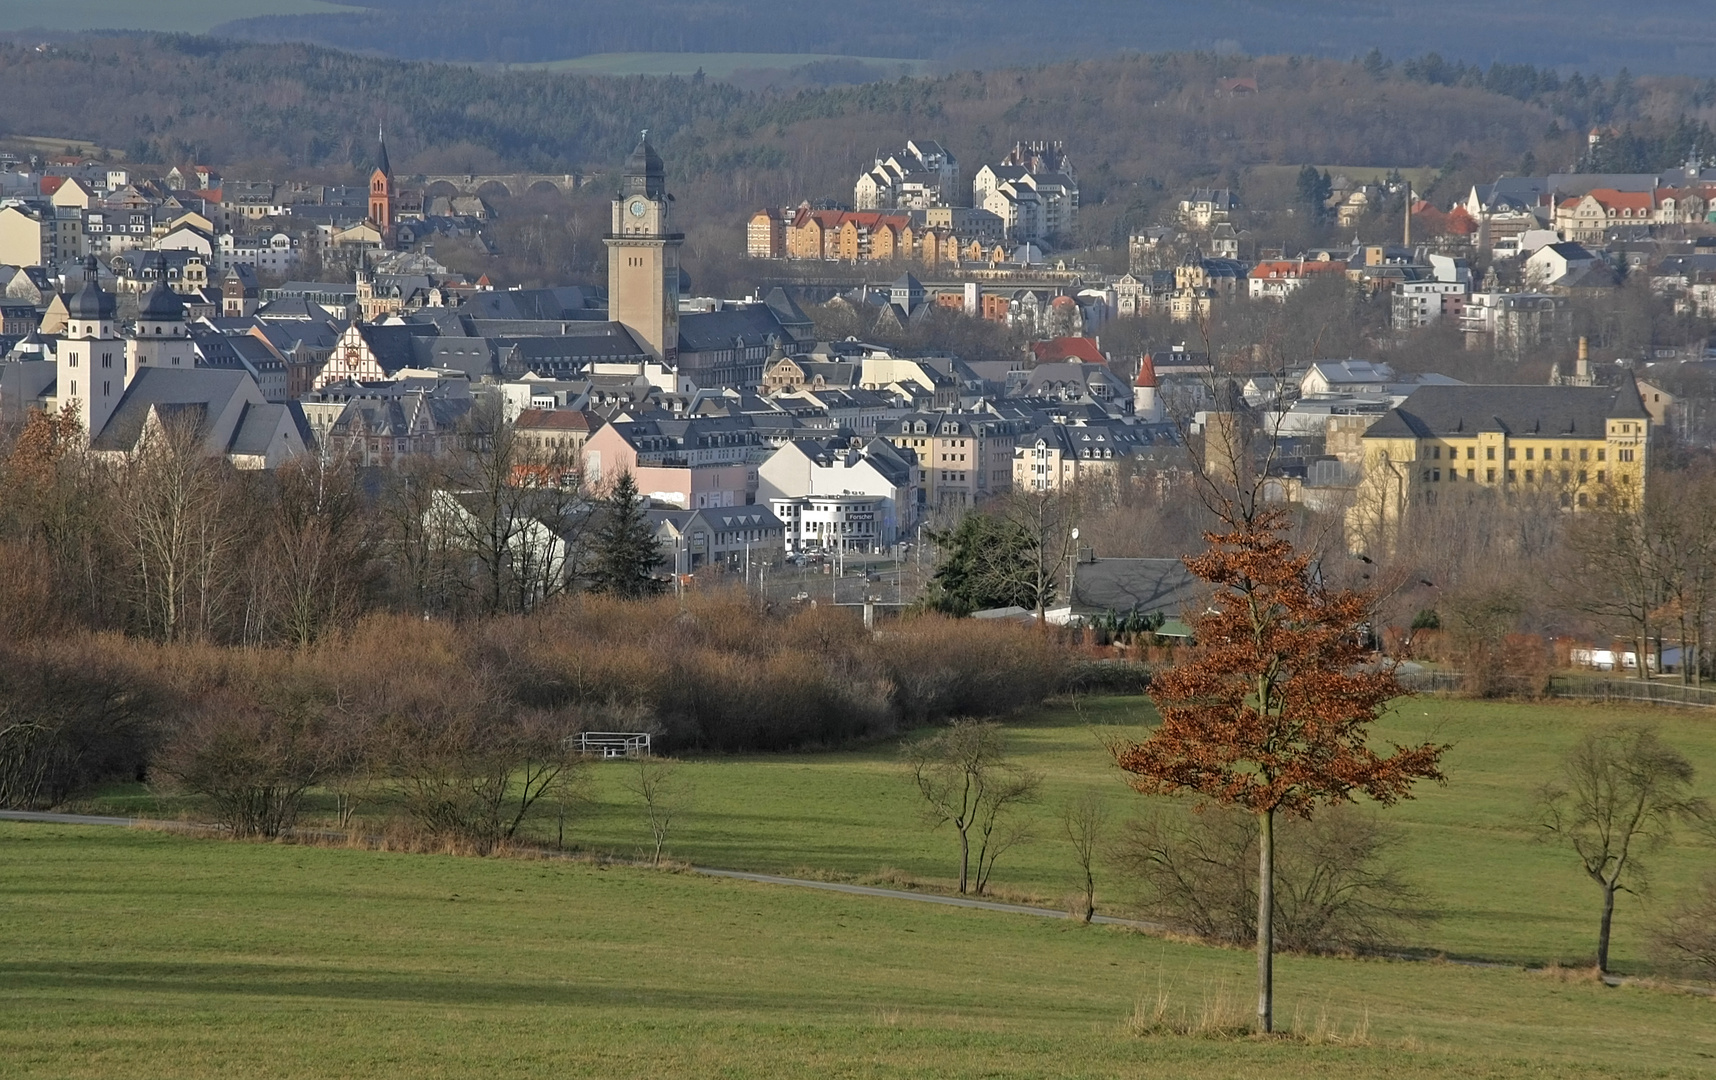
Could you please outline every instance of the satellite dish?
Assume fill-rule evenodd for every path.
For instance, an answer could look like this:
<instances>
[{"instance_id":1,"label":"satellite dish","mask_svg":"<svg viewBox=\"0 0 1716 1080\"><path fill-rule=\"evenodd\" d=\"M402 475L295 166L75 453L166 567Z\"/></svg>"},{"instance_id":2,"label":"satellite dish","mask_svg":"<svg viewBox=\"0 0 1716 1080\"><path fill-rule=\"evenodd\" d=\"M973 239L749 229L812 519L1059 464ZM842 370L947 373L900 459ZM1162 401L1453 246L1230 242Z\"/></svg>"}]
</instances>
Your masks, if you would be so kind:
<instances>
[{"instance_id":1,"label":"satellite dish","mask_svg":"<svg viewBox=\"0 0 1716 1080\"><path fill-rule=\"evenodd\" d=\"M1080 535L1079 529L1075 527L1071 532L1071 538L1076 541Z\"/></svg>"}]
</instances>

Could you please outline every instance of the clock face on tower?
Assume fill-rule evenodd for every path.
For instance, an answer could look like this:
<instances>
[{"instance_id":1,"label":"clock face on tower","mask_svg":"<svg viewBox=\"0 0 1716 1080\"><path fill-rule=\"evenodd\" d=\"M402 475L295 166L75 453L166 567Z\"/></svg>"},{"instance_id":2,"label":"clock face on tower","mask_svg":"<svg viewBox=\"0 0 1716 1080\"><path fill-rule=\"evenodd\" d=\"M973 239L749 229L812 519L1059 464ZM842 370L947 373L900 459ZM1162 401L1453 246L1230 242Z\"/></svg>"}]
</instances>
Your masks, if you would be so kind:
<instances>
[{"instance_id":1,"label":"clock face on tower","mask_svg":"<svg viewBox=\"0 0 1716 1080\"><path fill-rule=\"evenodd\" d=\"M635 218L642 218L645 214L647 209L647 205L645 201L641 199L633 199L629 205L629 212Z\"/></svg>"}]
</instances>

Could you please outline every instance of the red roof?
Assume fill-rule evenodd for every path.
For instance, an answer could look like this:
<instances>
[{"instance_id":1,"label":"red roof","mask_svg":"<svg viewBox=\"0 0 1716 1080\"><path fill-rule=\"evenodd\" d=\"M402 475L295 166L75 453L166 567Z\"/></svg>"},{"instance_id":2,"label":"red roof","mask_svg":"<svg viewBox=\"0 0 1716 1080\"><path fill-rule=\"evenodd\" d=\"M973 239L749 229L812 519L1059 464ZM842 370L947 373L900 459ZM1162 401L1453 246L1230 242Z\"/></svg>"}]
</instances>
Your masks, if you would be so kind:
<instances>
[{"instance_id":1,"label":"red roof","mask_svg":"<svg viewBox=\"0 0 1716 1080\"><path fill-rule=\"evenodd\" d=\"M1106 359L1099 350L1095 341L1087 337L1062 337L1031 344L1036 360L1040 363L1074 360L1089 363L1106 363Z\"/></svg>"},{"instance_id":2,"label":"red roof","mask_svg":"<svg viewBox=\"0 0 1716 1080\"><path fill-rule=\"evenodd\" d=\"M1156 388L1159 384L1153 362L1153 360L1146 354L1142 359L1139 372L1134 381L1134 386L1142 388Z\"/></svg>"},{"instance_id":3,"label":"red roof","mask_svg":"<svg viewBox=\"0 0 1716 1080\"><path fill-rule=\"evenodd\" d=\"M1622 192L1612 189L1594 189L1588 194L1607 209L1631 208L1635 210L1650 210L1654 208L1654 200L1651 192Z\"/></svg>"},{"instance_id":4,"label":"red roof","mask_svg":"<svg viewBox=\"0 0 1716 1080\"><path fill-rule=\"evenodd\" d=\"M1318 273L1345 272L1346 266L1345 262L1314 260L1273 260L1258 263L1252 270L1249 276L1256 279L1289 279L1303 277Z\"/></svg>"},{"instance_id":5,"label":"red roof","mask_svg":"<svg viewBox=\"0 0 1716 1080\"><path fill-rule=\"evenodd\" d=\"M45 196L50 196L57 192L69 178L65 176L44 176L40 183L40 193Z\"/></svg>"}]
</instances>

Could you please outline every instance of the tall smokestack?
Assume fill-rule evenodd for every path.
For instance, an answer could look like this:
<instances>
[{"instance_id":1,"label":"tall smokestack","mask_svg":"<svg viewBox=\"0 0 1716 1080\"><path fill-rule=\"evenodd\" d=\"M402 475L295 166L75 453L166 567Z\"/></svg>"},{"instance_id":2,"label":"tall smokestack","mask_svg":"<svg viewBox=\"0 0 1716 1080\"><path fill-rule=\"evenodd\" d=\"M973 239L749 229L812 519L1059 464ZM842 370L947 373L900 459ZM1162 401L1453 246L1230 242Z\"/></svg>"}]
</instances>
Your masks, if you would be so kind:
<instances>
[{"instance_id":1,"label":"tall smokestack","mask_svg":"<svg viewBox=\"0 0 1716 1080\"><path fill-rule=\"evenodd\" d=\"M1411 182L1407 181L1406 188L1404 222L1404 245L1409 251L1412 245L1411 226L1411 216L1413 197Z\"/></svg>"},{"instance_id":2,"label":"tall smokestack","mask_svg":"<svg viewBox=\"0 0 1716 1080\"><path fill-rule=\"evenodd\" d=\"M1588 339L1582 335L1578 340L1578 348L1576 370L1576 380L1578 385L1587 386L1592 386L1588 345Z\"/></svg>"}]
</instances>

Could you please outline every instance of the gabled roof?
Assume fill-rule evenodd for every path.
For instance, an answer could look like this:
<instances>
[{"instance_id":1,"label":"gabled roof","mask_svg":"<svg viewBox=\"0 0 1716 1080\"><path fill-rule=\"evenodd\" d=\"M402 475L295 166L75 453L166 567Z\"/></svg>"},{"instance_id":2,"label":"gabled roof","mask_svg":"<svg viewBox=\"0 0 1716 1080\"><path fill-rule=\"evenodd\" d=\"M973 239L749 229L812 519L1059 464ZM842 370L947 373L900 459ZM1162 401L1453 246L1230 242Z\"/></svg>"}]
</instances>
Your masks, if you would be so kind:
<instances>
[{"instance_id":1,"label":"gabled roof","mask_svg":"<svg viewBox=\"0 0 1716 1080\"><path fill-rule=\"evenodd\" d=\"M209 415L219 415L235 397L256 384L243 369L147 367L138 370L107 423L91 442L92 450L127 452L134 449L152 411L163 417L188 417L199 423Z\"/></svg>"},{"instance_id":2,"label":"gabled roof","mask_svg":"<svg viewBox=\"0 0 1716 1080\"><path fill-rule=\"evenodd\" d=\"M1201 607L1209 598L1211 586L1192 575L1179 558L1138 558L1104 559L1074 564L1072 608L1074 614L1159 614L1178 618L1186 609Z\"/></svg>"}]
</instances>

